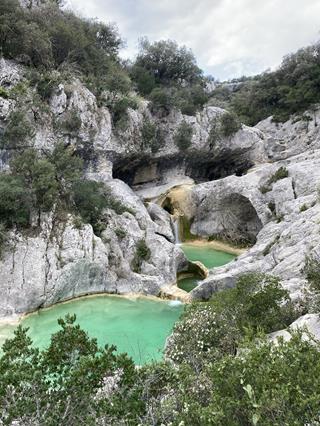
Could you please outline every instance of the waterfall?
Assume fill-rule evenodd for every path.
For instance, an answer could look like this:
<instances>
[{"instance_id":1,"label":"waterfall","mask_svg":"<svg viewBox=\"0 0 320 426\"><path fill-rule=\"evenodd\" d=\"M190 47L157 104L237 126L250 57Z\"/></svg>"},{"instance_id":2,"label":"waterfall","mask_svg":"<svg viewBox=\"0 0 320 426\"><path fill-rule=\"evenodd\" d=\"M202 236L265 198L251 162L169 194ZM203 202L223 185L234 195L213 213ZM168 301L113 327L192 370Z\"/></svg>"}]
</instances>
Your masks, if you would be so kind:
<instances>
[{"instance_id":1,"label":"waterfall","mask_svg":"<svg viewBox=\"0 0 320 426\"><path fill-rule=\"evenodd\" d=\"M178 216L173 219L173 227L175 239L175 244L181 244L181 242L179 236L179 216Z\"/></svg>"}]
</instances>

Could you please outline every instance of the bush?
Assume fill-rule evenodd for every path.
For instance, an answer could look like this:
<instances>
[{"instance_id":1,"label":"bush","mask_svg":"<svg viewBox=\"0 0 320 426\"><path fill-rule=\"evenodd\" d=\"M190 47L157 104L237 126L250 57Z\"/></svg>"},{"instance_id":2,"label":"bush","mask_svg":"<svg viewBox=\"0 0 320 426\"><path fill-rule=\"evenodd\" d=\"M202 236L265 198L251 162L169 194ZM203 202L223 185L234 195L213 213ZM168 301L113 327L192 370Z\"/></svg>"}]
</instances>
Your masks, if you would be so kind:
<instances>
[{"instance_id":1,"label":"bush","mask_svg":"<svg viewBox=\"0 0 320 426\"><path fill-rule=\"evenodd\" d=\"M9 241L8 238L6 226L2 223L0 221L0 261L2 256L2 255L7 246Z\"/></svg>"},{"instance_id":2,"label":"bush","mask_svg":"<svg viewBox=\"0 0 320 426\"><path fill-rule=\"evenodd\" d=\"M310 284L312 289L317 292L320 292L320 259L318 255L314 254L315 255L307 256L306 259L305 264L304 271L306 278Z\"/></svg>"},{"instance_id":3,"label":"bush","mask_svg":"<svg viewBox=\"0 0 320 426\"><path fill-rule=\"evenodd\" d=\"M172 94L169 89L163 88L154 88L150 94L149 98L151 102L151 110L154 112L163 112L168 115L170 111L174 104L173 101Z\"/></svg>"},{"instance_id":4,"label":"bush","mask_svg":"<svg viewBox=\"0 0 320 426\"><path fill-rule=\"evenodd\" d=\"M179 126L177 130L174 135L174 141L180 151L184 151L188 149L191 146L192 142L193 129L191 125L184 121L179 125Z\"/></svg>"},{"instance_id":5,"label":"bush","mask_svg":"<svg viewBox=\"0 0 320 426\"><path fill-rule=\"evenodd\" d=\"M100 228L103 210L108 207L108 203L106 197L106 191L104 183L86 180L76 182L73 186L73 198L75 205L77 213L81 216L85 223L89 223L93 226L94 230L100 233L101 229Z\"/></svg>"},{"instance_id":6,"label":"bush","mask_svg":"<svg viewBox=\"0 0 320 426\"><path fill-rule=\"evenodd\" d=\"M113 121L114 126L118 126L119 128L119 124L124 120L127 121L128 118L127 113L128 108L135 109L137 109L137 102L134 98L130 97L121 97L123 98L118 98L108 106L111 110ZM123 125L124 129L127 127Z\"/></svg>"},{"instance_id":7,"label":"bush","mask_svg":"<svg viewBox=\"0 0 320 426\"><path fill-rule=\"evenodd\" d=\"M61 78L58 74L54 73L47 72L47 73L40 74L38 79L37 80L36 85L37 91L40 96L42 100L49 100L51 97L54 91L58 86L61 82Z\"/></svg>"},{"instance_id":8,"label":"bush","mask_svg":"<svg viewBox=\"0 0 320 426\"><path fill-rule=\"evenodd\" d=\"M11 227L15 225L20 226L25 226L29 225L30 217L32 206L32 199L29 191L20 177L5 174L1 173L0 176L0 222L4 224L7 227Z\"/></svg>"},{"instance_id":9,"label":"bush","mask_svg":"<svg viewBox=\"0 0 320 426\"><path fill-rule=\"evenodd\" d=\"M78 133L81 128L82 123L81 118L76 110L70 110L65 113L65 115L64 119L61 124L62 129L66 132L72 135L76 135Z\"/></svg>"},{"instance_id":10,"label":"bush","mask_svg":"<svg viewBox=\"0 0 320 426\"><path fill-rule=\"evenodd\" d=\"M156 124L151 122L150 120L146 119L143 124L141 130L142 144L142 148L145 149L150 148L152 153L154 153L158 151L164 144L164 137L160 129Z\"/></svg>"},{"instance_id":11,"label":"bush","mask_svg":"<svg viewBox=\"0 0 320 426\"><path fill-rule=\"evenodd\" d=\"M127 232L121 228L116 228L115 231L116 236L121 239L125 238L127 234Z\"/></svg>"},{"instance_id":12,"label":"bush","mask_svg":"<svg viewBox=\"0 0 320 426\"><path fill-rule=\"evenodd\" d=\"M8 91L4 88L0 86L0 97L5 98L3 99L8 99L9 97L10 96Z\"/></svg>"},{"instance_id":13,"label":"bush","mask_svg":"<svg viewBox=\"0 0 320 426\"><path fill-rule=\"evenodd\" d=\"M165 354L176 363L188 363L198 372L206 363L215 361L227 355L234 355L240 342L249 329L252 336L261 330L267 333L287 326L298 316L289 299L288 292L282 289L278 278L261 274L246 274L239 278L235 288L216 293L208 303L196 303L187 308L180 322L175 325L173 333L168 342Z\"/></svg>"},{"instance_id":14,"label":"bush","mask_svg":"<svg viewBox=\"0 0 320 426\"><path fill-rule=\"evenodd\" d=\"M221 132L222 136L227 137L234 135L237 131L241 129L241 124L236 114L228 112L226 112L221 116L220 120Z\"/></svg>"},{"instance_id":15,"label":"bush","mask_svg":"<svg viewBox=\"0 0 320 426\"><path fill-rule=\"evenodd\" d=\"M21 110L17 110L12 112L8 118L8 122L1 140L1 147L14 149L15 148L21 148L28 143L28 142L34 135L33 127L30 122L27 118L25 112Z\"/></svg>"},{"instance_id":16,"label":"bush","mask_svg":"<svg viewBox=\"0 0 320 426\"><path fill-rule=\"evenodd\" d=\"M213 149L213 148L217 142L221 139L221 131L220 124L217 119L213 120L212 120L210 124L210 128L207 142L210 150Z\"/></svg>"},{"instance_id":17,"label":"bush","mask_svg":"<svg viewBox=\"0 0 320 426\"><path fill-rule=\"evenodd\" d=\"M253 344L247 345L241 355L234 357L227 357L217 363L209 364L200 381L204 390L193 393L188 399L189 404L194 403L195 407L191 414L187 412L183 415L178 417L177 422L188 421L192 424L193 418L201 418L201 424L234 425L285 424L290 425L316 424L319 418L319 409L318 405L319 393L319 388L313 384L319 381L320 353L319 341L315 343L306 341L298 334L294 334L290 342L279 341L276 346L266 340L257 345ZM192 397L197 398L197 402L192 401ZM189 394L187 388L184 394ZM202 400L207 393L207 399ZM204 376L206 380L203 384Z\"/></svg>"},{"instance_id":18,"label":"bush","mask_svg":"<svg viewBox=\"0 0 320 426\"><path fill-rule=\"evenodd\" d=\"M39 424L56 425L60 424L79 425L95 425L98 418L108 419L108 424L121 424L123 418L127 424L136 424L135 420L144 410L144 403L141 399L141 385L139 385L139 374L132 360L126 354L115 354L115 346L98 347L96 339L93 339L75 323L76 317L68 315L65 319L58 319L59 328L57 332L51 336L50 344L43 351L33 347L31 339L27 336L27 329L17 328L12 339L5 341L0 359L0 405L2 409L0 415L0 421L6 424L11 424L17 421L24 425ZM66 421L61 418L62 414L66 417ZM13 391L15 398L11 397Z\"/></svg>"},{"instance_id":19,"label":"bush","mask_svg":"<svg viewBox=\"0 0 320 426\"><path fill-rule=\"evenodd\" d=\"M149 95L155 87L155 78L153 74L151 72L141 66L135 65L131 68L131 76L136 85L138 92L143 96Z\"/></svg>"},{"instance_id":20,"label":"bush","mask_svg":"<svg viewBox=\"0 0 320 426\"><path fill-rule=\"evenodd\" d=\"M276 182L280 180L288 177L288 170L284 167L282 166L275 172L273 176L271 176L267 183L269 185L271 185Z\"/></svg>"},{"instance_id":21,"label":"bush","mask_svg":"<svg viewBox=\"0 0 320 426\"><path fill-rule=\"evenodd\" d=\"M132 263L132 268L134 272L138 273L142 272L141 271L142 262L145 261L149 260L151 256L151 252L144 239L142 239L137 242L135 254Z\"/></svg>"}]
</instances>

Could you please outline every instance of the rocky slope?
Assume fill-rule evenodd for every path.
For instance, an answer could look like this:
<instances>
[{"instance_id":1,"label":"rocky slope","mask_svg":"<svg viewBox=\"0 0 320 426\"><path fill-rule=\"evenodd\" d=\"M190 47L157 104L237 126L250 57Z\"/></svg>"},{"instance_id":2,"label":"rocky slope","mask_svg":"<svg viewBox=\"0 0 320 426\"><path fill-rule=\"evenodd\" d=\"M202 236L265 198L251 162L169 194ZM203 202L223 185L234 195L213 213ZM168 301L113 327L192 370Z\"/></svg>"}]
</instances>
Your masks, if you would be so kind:
<instances>
[{"instance_id":1,"label":"rocky slope","mask_svg":"<svg viewBox=\"0 0 320 426\"><path fill-rule=\"evenodd\" d=\"M130 209L119 216L112 211L105 211L108 227L98 238L89 224L79 229L71 215L57 220L52 215L42 216L40 224L27 234L12 231L11 244L0 263L1 289L0 316L26 312L69 298L96 292L160 294L162 289L174 286L178 272L188 269L188 263L179 247L174 244L173 225L170 215L157 205L150 203L145 206L142 201L158 197L177 184L188 183L187 199L181 201L181 211L192 223L191 232L201 237L223 236L235 240L244 240L255 244L251 249L229 265L214 270L192 293L194 299L207 299L217 289L232 286L239 275L249 271L261 271L278 275L293 297L298 297L305 283L303 268L306 255L318 250L320 242L320 210L317 201L317 187L320 176L320 139L317 123L320 114L315 112L313 122L291 121L277 126L268 118L252 129L243 125L239 131L231 137L217 139L214 144L208 142L212 122L225 111L209 106L192 118L175 111L164 117L151 114L145 101L140 100L138 110L129 109L125 127L115 128L109 109L99 105L95 96L78 80L74 79L56 88L46 108L34 102L34 91L27 85L24 101L28 119L35 132L33 140L26 141L42 152L51 152L58 141L63 140L65 144L72 145L85 161L85 174L88 178L103 182L112 189L113 196ZM0 64L0 85L8 91L26 84L25 69L13 62L1 59ZM156 152L142 142L142 127L149 120L160 128L164 139ZM174 142L174 136L182 121L192 124L193 134L190 149L180 151ZM22 106L15 97L0 98L0 128L5 129L12 111ZM143 238L151 251L150 259L143 262L139 273L133 271L132 263L137 243ZM0 170L7 171L12 151L3 149L0 153ZM79 121L77 129L67 130L62 124L75 114ZM288 170L288 176L272 183L268 183L281 166Z\"/></svg>"},{"instance_id":2,"label":"rocky slope","mask_svg":"<svg viewBox=\"0 0 320 426\"><path fill-rule=\"evenodd\" d=\"M308 128L300 122L295 123L289 122L276 126L269 120L269 126L264 122L257 126L265 130L267 145L276 147L279 142L283 150L278 151L277 158L284 158L269 164L264 164L254 168L242 177L232 176L219 180L198 185L193 188L191 196L194 214L191 230L194 234L204 236L224 235L232 238L239 237L256 242L252 248L229 265L211 271L210 276L192 292L192 297L198 299L209 298L212 293L218 289L233 286L238 276L246 272L261 271L279 276L284 286L289 290L292 297L297 298L301 295L306 284L304 269L306 256L320 253L320 209L318 201L318 191L320 179L319 167L320 163L319 132L314 123L310 123ZM271 183L280 168L287 171L288 176Z\"/></svg>"}]
</instances>

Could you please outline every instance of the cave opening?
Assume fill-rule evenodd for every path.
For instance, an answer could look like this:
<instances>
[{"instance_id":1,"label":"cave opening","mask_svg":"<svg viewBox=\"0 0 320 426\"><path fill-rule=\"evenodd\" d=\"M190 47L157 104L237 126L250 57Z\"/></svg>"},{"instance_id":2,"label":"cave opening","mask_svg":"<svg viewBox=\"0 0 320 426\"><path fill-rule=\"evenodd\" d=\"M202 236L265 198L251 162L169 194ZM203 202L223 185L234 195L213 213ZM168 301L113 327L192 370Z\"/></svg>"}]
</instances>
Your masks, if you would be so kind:
<instances>
[{"instance_id":1,"label":"cave opening","mask_svg":"<svg viewBox=\"0 0 320 426\"><path fill-rule=\"evenodd\" d=\"M195 183L201 183L226 177L234 174L240 176L247 172L254 164L244 156L231 156L226 153L218 158L209 153L196 153L180 154L164 157L152 157L149 155L137 155L113 160L113 178L122 180L134 189L138 189L148 185L152 185L156 186L168 182L175 177L180 176L184 176L193 179Z\"/></svg>"},{"instance_id":2,"label":"cave opening","mask_svg":"<svg viewBox=\"0 0 320 426\"><path fill-rule=\"evenodd\" d=\"M234 193L223 198L215 205L214 212L210 215L212 218L212 222L211 227L212 229L211 238L220 238L242 246L253 245L256 243L257 236L262 228L262 223L254 207L248 198L240 194Z\"/></svg>"}]
</instances>

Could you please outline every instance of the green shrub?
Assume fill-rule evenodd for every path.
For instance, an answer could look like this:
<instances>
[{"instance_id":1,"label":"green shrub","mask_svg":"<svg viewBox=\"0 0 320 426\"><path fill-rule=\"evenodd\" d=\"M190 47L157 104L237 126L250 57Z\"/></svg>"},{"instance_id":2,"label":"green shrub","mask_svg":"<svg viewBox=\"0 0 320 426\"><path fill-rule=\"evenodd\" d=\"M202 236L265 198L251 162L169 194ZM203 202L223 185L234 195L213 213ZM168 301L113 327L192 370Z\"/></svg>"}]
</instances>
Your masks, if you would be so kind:
<instances>
[{"instance_id":1,"label":"green shrub","mask_svg":"<svg viewBox=\"0 0 320 426\"><path fill-rule=\"evenodd\" d=\"M271 185L276 182L280 180L288 177L288 170L284 167L282 166L270 177L268 181L268 185Z\"/></svg>"},{"instance_id":2,"label":"green shrub","mask_svg":"<svg viewBox=\"0 0 320 426\"><path fill-rule=\"evenodd\" d=\"M258 273L242 275L234 288L216 293L208 303L194 303L186 309L183 317L175 326L166 348L166 355L175 362L180 363L188 362L196 370L201 369L206 363L215 361L227 355L234 355L241 340L246 333L251 329L251 334L255 335L259 329L267 333L287 326L298 316L290 301L288 292L282 288L278 278Z\"/></svg>"},{"instance_id":3,"label":"green shrub","mask_svg":"<svg viewBox=\"0 0 320 426\"><path fill-rule=\"evenodd\" d=\"M247 345L239 357L227 357L216 363L209 365L203 375L203 379L199 378L200 384L206 376L204 391L198 393L198 403L194 403L196 412L185 412L184 416L178 416L177 422L188 421L192 424L193 419L201 418L201 424L230 425L285 425L317 424L319 416L318 400L319 396L319 388L313 384L319 381L320 353L320 344L307 341L297 332L289 342L280 341L276 346L269 342L263 340L259 345L253 344ZM207 398L203 401L203 392L206 392ZM195 393L189 397L196 397ZM191 398L187 402L192 403ZM189 393L186 388L185 394Z\"/></svg>"},{"instance_id":4,"label":"green shrub","mask_svg":"<svg viewBox=\"0 0 320 426\"><path fill-rule=\"evenodd\" d=\"M30 192L21 178L14 176L1 173L0 176L0 222L6 225L6 227L11 227L15 225L20 226L25 226L29 225L31 209L33 204Z\"/></svg>"},{"instance_id":5,"label":"green shrub","mask_svg":"<svg viewBox=\"0 0 320 426\"><path fill-rule=\"evenodd\" d=\"M210 124L210 128L207 142L210 150L213 149L213 148L217 142L221 139L221 131L220 124L217 119L213 120L212 120Z\"/></svg>"},{"instance_id":6,"label":"green shrub","mask_svg":"<svg viewBox=\"0 0 320 426\"><path fill-rule=\"evenodd\" d=\"M134 98L130 97L123 97L118 99L117 99L109 105L111 112L114 126L120 127L119 126L119 124L123 122L128 120L127 112L128 108L135 109L138 107L137 102ZM122 126L124 131L126 128L126 126Z\"/></svg>"},{"instance_id":7,"label":"green shrub","mask_svg":"<svg viewBox=\"0 0 320 426\"><path fill-rule=\"evenodd\" d=\"M152 112L163 112L168 115L170 111L174 104L172 94L170 90L166 88L162 88L158 87L156 88L151 91L149 98L151 102L151 108Z\"/></svg>"},{"instance_id":8,"label":"green shrub","mask_svg":"<svg viewBox=\"0 0 320 426\"><path fill-rule=\"evenodd\" d=\"M8 99L9 97L9 92L4 88L0 86L0 97L5 98L3 99Z\"/></svg>"},{"instance_id":9,"label":"green shrub","mask_svg":"<svg viewBox=\"0 0 320 426\"><path fill-rule=\"evenodd\" d=\"M160 128L156 124L151 122L150 120L146 119L143 124L141 130L142 144L142 148L145 149L150 148L152 153L154 153L158 151L164 144L164 137L162 133Z\"/></svg>"},{"instance_id":10,"label":"green shrub","mask_svg":"<svg viewBox=\"0 0 320 426\"><path fill-rule=\"evenodd\" d=\"M312 256L307 256L305 262L304 272L309 283L310 283L311 287L314 291L320 292L320 260L318 256L316 255L310 255Z\"/></svg>"},{"instance_id":11,"label":"green shrub","mask_svg":"<svg viewBox=\"0 0 320 426\"><path fill-rule=\"evenodd\" d=\"M227 137L234 135L237 131L241 129L241 124L236 114L235 114L231 112L226 112L221 116L220 120L221 132L222 136Z\"/></svg>"},{"instance_id":12,"label":"green shrub","mask_svg":"<svg viewBox=\"0 0 320 426\"><path fill-rule=\"evenodd\" d=\"M37 91L41 98L41 99L45 100L49 100L51 97L54 91L58 86L61 82L60 76L54 73L43 73L45 74L41 74L39 79L37 83Z\"/></svg>"},{"instance_id":13,"label":"green shrub","mask_svg":"<svg viewBox=\"0 0 320 426\"><path fill-rule=\"evenodd\" d=\"M61 124L61 126L64 131L73 135L77 134L81 128L82 123L81 118L79 114L76 110L70 110L65 113L65 116Z\"/></svg>"},{"instance_id":14,"label":"green shrub","mask_svg":"<svg viewBox=\"0 0 320 426\"><path fill-rule=\"evenodd\" d=\"M106 196L106 190L104 184L93 181L86 180L76 182L73 186L73 198L77 212L82 218L86 223L90 223L93 227L95 231L99 230L98 235L100 232L100 228L103 210L108 207L108 202Z\"/></svg>"},{"instance_id":15,"label":"green shrub","mask_svg":"<svg viewBox=\"0 0 320 426\"><path fill-rule=\"evenodd\" d=\"M180 151L184 151L188 149L191 146L192 142L193 129L192 125L188 124L187 122L183 121L179 126L174 135L174 141Z\"/></svg>"},{"instance_id":16,"label":"green shrub","mask_svg":"<svg viewBox=\"0 0 320 426\"><path fill-rule=\"evenodd\" d=\"M6 249L9 242L6 226L2 223L0 221L0 260L5 249Z\"/></svg>"},{"instance_id":17,"label":"green shrub","mask_svg":"<svg viewBox=\"0 0 320 426\"><path fill-rule=\"evenodd\" d=\"M1 352L0 363L0 405L2 409L0 416L0 420L10 424L18 418L25 424L41 424L56 425L60 424L77 425L93 425L100 416L108 420L108 424L137 424L136 420L144 411L144 403L141 397L141 385L139 385L139 373L131 359L125 354L118 354L115 347L106 345L102 348L98 347L97 340L93 339L75 323L77 317L68 315L63 319L58 319L59 329L53 334L47 347L40 351L32 345L32 341L27 334L27 329L18 326L12 339L6 341ZM67 418L66 422L61 418L62 412ZM14 388L15 398L9 396Z\"/></svg>"},{"instance_id":18,"label":"green shrub","mask_svg":"<svg viewBox=\"0 0 320 426\"><path fill-rule=\"evenodd\" d=\"M127 234L127 232L121 228L116 228L115 231L116 236L121 239L125 238Z\"/></svg>"},{"instance_id":19,"label":"green shrub","mask_svg":"<svg viewBox=\"0 0 320 426\"><path fill-rule=\"evenodd\" d=\"M25 112L21 110L12 111L8 119L8 122L1 140L1 148L20 148L26 145L34 135L34 131L32 126L30 122L27 118Z\"/></svg>"},{"instance_id":20,"label":"green shrub","mask_svg":"<svg viewBox=\"0 0 320 426\"><path fill-rule=\"evenodd\" d=\"M142 264L143 261L147 261L149 260L151 256L151 252L144 239L142 239L137 242L135 254L132 263L132 268L134 272L139 273L141 272L141 268Z\"/></svg>"},{"instance_id":21,"label":"green shrub","mask_svg":"<svg viewBox=\"0 0 320 426\"><path fill-rule=\"evenodd\" d=\"M273 189L270 186L264 185L259 188L259 189L262 194L265 194L271 191Z\"/></svg>"},{"instance_id":22,"label":"green shrub","mask_svg":"<svg viewBox=\"0 0 320 426\"><path fill-rule=\"evenodd\" d=\"M143 96L149 95L155 87L155 78L153 74L149 71L142 67L137 65L134 65L131 70L131 76L136 85L137 88L139 93Z\"/></svg>"}]
</instances>

